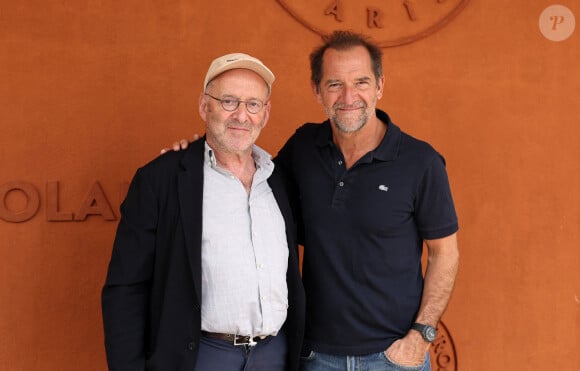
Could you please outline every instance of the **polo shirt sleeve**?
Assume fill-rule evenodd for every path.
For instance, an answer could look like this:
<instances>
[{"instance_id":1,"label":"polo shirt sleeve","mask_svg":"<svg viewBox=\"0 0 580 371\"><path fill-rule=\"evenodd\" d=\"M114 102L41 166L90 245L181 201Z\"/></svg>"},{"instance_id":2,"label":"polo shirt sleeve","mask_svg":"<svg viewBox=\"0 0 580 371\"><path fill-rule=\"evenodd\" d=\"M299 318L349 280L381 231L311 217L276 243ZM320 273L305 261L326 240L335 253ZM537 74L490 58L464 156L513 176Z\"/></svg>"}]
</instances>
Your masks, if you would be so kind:
<instances>
[{"instance_id":1,"label":"polo shirt sleeve","mask_svg":"<svg viewBox=\"0 0 580 371\"><path fill-rule=\"evenodd\" d=\"M445 167L445 161L443 157L436 152L427 166L418 184L415 200L415 217L418 229L420 234L423 239L436 239L446 237L458 231L458 223L447 174Z\"/></svg>"}]
</instances>

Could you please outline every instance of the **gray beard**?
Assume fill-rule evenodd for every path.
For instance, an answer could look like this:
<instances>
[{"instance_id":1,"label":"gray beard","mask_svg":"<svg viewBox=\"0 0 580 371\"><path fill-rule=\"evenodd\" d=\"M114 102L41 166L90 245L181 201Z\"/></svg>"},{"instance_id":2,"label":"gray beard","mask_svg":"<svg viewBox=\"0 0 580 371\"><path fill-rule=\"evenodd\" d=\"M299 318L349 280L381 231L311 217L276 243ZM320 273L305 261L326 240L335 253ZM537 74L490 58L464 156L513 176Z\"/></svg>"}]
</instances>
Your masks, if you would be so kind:
<instances>
[{"instance_id":1,"label":"gray beard","mask_svg":"<svg viewBox=\"0 0 580 371\"><path fill-rule=\"evenodd\" d=\"M368 114L366 108L361 114L354 124L349 125L342 121L335 115L331 117L327 111L327 115L331 122L340 132L347 133L351 133L356 132L360 130L365 126L368 121Z\"/></svg>"}]
</instances>

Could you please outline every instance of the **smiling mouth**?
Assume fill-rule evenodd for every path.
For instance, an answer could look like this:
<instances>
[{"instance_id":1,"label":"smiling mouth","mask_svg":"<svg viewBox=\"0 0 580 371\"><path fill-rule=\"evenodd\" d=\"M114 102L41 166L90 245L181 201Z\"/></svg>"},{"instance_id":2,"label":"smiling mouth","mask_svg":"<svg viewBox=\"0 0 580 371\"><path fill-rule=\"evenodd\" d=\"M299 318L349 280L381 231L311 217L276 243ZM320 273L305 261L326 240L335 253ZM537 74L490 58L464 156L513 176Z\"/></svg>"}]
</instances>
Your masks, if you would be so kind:
<instances>
[{"instance_id":1,"label":"smiling mouth","mask_svg":"<svg viewBox=\"0 0 580 371\"><path fill-rule=\"evenodd\" d=\"M362 105L346 106L340 105L335 107L335 110L346 111L355 111L367 108L364 106L366 105Z\"/></svg>"},{"instance_id":2,"label":"smiling mouth","mask_svg":"<svg viewBox=\"0 0 580 371\"><path fill-rule=\"evenodd\" d=\"M347 114L354 113L358 113L360 111L365 109L362 107L355 107L357 108L352 107L350 108L340 108L336 110L337 113L340 112Z\"/></svg>"},{"instance_id":3,"label":"smiling mouth","mask_svg":"<svg viewBox=\"0 0 580 371\"><path fill-rule=\"evenodd\" d=\"M227 128L233 130L244 131L248 131L250 130L250 126L249 125L245 125L238 122L233 122L229 124L227 124Z\"/></svg>"},{"instance_id":4,"label":"smiling mouth","mask_svg":"<svg viewBox=\"0 0 580 371\"><path fill-rule=\"evenodd\" d=\"M232 130L236 132L248 132L251 130L247 127L242 127L232 126L228 126L228 130Z\"/></svg>"}]
</instances>

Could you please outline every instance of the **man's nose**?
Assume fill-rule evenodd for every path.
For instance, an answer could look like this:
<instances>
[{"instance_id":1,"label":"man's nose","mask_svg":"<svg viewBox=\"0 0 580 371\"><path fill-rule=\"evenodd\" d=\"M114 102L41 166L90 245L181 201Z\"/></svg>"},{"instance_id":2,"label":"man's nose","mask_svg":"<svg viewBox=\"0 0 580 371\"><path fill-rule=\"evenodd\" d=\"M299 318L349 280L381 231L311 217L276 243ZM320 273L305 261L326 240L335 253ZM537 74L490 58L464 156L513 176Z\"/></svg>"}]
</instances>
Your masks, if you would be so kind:
<instances>
[{"instance_id":1,"label":"man's nose","mask_svg":"<svg viewBox=\"0 0 580 371\"><path fill-rule=\"evenodd\" d=\"M341 99L345 104L351 104L355 101L356 101L357 94L358 94L356 90L353 86L345 85L342 90Z\"/></svg>"},{"instance_id":2,"label":"man's nose","mask_svg":"<svg viewBox=\"0 0 580 371\"><path fill-rule=\"evenodd\" d=\"M242 102L240 102L237 108L232 112L232 116L237 118L240 122L245 122L248 118L249 114L247 110L246 103Z\"/></svg>"}]
</instances>

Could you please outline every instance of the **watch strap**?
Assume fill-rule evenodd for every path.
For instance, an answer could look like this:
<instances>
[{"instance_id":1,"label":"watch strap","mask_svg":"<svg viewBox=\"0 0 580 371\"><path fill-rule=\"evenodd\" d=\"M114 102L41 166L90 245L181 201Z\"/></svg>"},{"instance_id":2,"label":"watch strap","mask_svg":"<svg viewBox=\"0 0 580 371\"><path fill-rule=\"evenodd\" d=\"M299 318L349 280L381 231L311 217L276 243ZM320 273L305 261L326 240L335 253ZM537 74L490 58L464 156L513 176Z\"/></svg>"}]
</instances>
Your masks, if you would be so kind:
<instances>
[{"instance_id":1,"label":"watch strap","mask_svg":"<svg viewBox=\"0 0 580 371\"><path fill-rule=\"evenodd\" d=\"M433 342L435 338L436 333L436 329L432 326L424 324L418 323L413 323L411 327L413 329L419 331L424 339L425 340L429 342Z\"/></svg>"}]
</instances>

